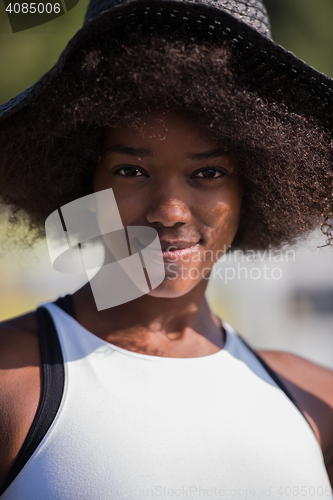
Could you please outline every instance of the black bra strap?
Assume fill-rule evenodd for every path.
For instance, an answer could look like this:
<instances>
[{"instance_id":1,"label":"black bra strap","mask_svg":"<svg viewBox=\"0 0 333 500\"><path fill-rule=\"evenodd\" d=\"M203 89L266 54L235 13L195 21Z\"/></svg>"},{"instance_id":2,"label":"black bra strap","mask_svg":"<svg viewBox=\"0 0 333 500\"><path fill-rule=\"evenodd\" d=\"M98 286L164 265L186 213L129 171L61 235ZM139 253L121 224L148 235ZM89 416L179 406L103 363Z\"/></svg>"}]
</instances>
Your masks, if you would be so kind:
<instances>
[{"instance_id":1,"label":"black bra strap","mask_svg":"<svg viewBox=\"0 0 333 500\"><path fill-rule=\"evenodd\" d=\"M314 432L308 420L293 396L282 381L278 374L271 369L271 368L257 352L238 334L237 335L240 339L247 347L261 364L263 367L278 386L282 390L295 406L303 416L307 422L313 432Z\"/></svg>"},{"instance_id":2,"label":"black bra strap","mask_svg":"<svg viewBox=\"0 0 333 500\"><path fill-rule=\"evenodd\" d=\"M5 491L22 469L39 445L46 434L54 419L58 411L62 397L64 385L64 366L61 348L56 329L52 318L47 310L41 306L36 310L36 315L42 367L43 381L41 400L36 414L32 424L15 462L0 490L0 495ZM64 304L68 305L70 301L71 297L67 296L69 298L60 298L55 302L60 308Z\"/></svg>"},{"instance_id":3,"label":"black bra strap","mask_svg":"<svg viewBox=\"0 0 333 500\"><path fill-rule=\"evenodd\" d=\"M54 303L59 307L64 310L64 311L75 319L75 315L73 302L72 295L68 294L63 297L59 297Z\"/></svg>"}]
</instances>

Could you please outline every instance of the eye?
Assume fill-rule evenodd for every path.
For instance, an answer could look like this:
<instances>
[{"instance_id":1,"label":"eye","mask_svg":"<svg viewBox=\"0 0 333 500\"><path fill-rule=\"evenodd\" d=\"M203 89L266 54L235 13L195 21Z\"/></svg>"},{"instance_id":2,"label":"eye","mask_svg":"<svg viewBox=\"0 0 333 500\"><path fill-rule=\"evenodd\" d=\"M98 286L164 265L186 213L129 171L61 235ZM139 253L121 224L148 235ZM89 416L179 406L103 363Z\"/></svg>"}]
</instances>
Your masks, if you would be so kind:
<instances>
[{"instance_id":1,"label":"eye","mask_svg":"<svg viewBox=\"0 0 333 500\"><path fill-rule=\"evenodd\" d=\"M222 177L228 175L228 173L215 168L206 168L199 171L191 176L194 177L208 179L213 179Z\"/></svg>"},{"instance_id":2,"label":"eye","mask_svg":"<svg viewBox=\"0 0 333 500\"><path fill-rule=\"evenodd\" d=\"M134 166L123 166L112 172L114 173L124 177L140 177L145 175L140 169Z\"/></svg>"}]
</instances>

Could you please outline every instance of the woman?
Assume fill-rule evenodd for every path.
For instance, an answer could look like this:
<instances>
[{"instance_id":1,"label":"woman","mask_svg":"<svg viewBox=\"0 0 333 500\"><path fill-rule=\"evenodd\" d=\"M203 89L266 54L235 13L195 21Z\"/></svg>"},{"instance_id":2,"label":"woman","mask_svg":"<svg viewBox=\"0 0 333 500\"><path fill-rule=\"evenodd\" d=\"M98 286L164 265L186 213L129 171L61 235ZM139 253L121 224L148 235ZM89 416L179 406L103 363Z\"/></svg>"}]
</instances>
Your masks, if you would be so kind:
<instances>
[{"instance_id":1,"label":"woman","mask_svg":"<svg viewBox=\"0 0 333 500\"><path fill-rule=\"evenodd\" d=\"M28 215L33 237L42 235L45 221L53 212L76 200L112 189L123 226L153 228L159 237L165 271L163 282L138 298L113 307L99 308L89 283L72 295L1 325L1 432L5 450L1 459L2 499L143 498L147 497L286 498L292 496L333 498L329 480L333 478L332 372L288 353L253 352L231 328L209 310L204 294L214 262L229 249L257 250L290 244L320 223L330 244L332 236L331 114L331 80L315 72L269 40L265 8L258 2L223 2L212 5L177 2L135 2L116 6L90 3L85 27L80 30L53 72L2 111L0 136L2 151L2 202ZM103 235L107 253L111 248L111 239ZM98 221L109 214L96 212Z\"/></svg>"}]
</instances>

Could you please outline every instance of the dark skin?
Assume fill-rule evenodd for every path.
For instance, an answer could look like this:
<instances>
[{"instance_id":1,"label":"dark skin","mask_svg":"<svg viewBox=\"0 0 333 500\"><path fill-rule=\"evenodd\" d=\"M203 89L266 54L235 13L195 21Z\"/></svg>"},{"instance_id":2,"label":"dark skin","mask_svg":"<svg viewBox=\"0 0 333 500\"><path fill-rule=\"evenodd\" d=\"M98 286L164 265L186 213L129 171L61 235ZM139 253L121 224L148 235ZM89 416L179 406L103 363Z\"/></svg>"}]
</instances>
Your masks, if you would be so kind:
<instances>
[{"instance_id":1,"label":"dark skin","mask_svg":"<svg viewBox=\"0 0 333 500\"><path fill-rule=\"evenodd\" d=\"M220 322L210 309L204 295L217 252L229 247L237 231L242 209L243 183L230 152L220 149L214 138L205 135L199 128L177 114L160 112L150 115L142 129L124 126L107 132L102 148L100 160L94 171L94 190L113 189L122 220L124 225L143 225L156 229L161 241L167 275L162 284L148 294L122 305L98 312L88 283L73 295L76 319L85 328L104 340L122 348L146 354L169 357L198 357L213 354L224 347L225 335ZM0 439L3 451L0 458L0 484L4 481L25 439L38 407L42 389L41 368L35 312L3 322L0 327ZM270 351L258 351L273 369L282 376L287 386L304 412L322 449L331 483L333 479L333 372L289 353ZM172 261L177 272L183 264L185 272L173 279L168 267ZM205 250L212 250L213 259L203 260ZM165 249L173 245L174 261Z\"/></svg>"}]
</instances>

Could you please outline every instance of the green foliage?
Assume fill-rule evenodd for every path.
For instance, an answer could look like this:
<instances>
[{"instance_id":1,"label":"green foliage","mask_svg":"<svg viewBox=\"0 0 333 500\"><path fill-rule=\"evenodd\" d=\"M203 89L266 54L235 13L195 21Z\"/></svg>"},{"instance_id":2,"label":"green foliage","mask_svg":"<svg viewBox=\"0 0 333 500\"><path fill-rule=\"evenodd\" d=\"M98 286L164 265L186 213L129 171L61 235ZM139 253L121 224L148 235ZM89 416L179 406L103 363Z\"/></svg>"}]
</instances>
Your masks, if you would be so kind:
<instances>
[{"instance_id":1,"label":"green foliage","mask_svg":"<svg viewBox=\"0 0 333 500\"><path fill-rule=\"evenodd\" d=\"M264 0L271 20L273 38L278 43L318 70L333 78L333 0Z\"/></svg>"},{"instance_id":2,"label":"green foliage","mask_svg":"<svg viewBox=\"0 0 333 500\"><path fill-rule=\"evenodd\" d=\"M88 4L88 0L80 0L77 6L64 15L50 22L28 30L12 33L3 1L0 1L0 103L5 102L22 91L37 80L54 65L69 40L82 25L85 12Z\"/></svg>"}]
</instances>

